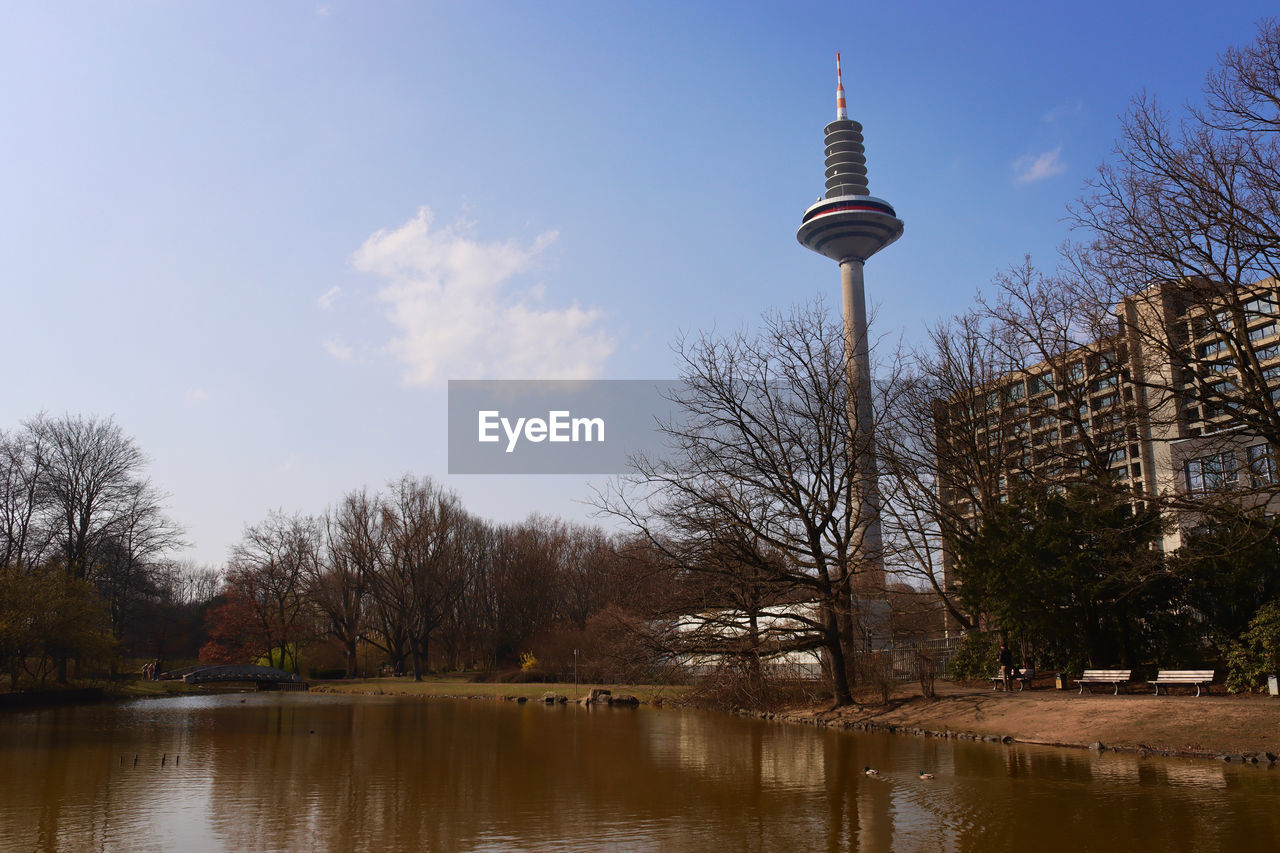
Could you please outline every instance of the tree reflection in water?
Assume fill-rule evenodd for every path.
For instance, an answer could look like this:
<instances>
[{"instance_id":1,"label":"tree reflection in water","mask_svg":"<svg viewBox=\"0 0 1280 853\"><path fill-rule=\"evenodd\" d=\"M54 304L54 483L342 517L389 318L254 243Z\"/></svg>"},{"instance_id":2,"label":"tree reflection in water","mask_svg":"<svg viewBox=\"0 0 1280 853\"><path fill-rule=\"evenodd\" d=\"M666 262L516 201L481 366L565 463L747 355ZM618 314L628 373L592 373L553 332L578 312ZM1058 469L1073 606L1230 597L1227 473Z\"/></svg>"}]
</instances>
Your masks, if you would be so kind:
<instances>
[{"instance_id":1,"label":"tree reflection in water","mask_svg":"<svg viewBox=\"0 0 1280 853\"><path fill-rule=\"evenodd\" d=\"M1280 774L1220 764L830 731L691 712L545 706L465 700L255 694L192 698L9 714L0 730L0 841L24 850L451 850L560 849L909 850L1076 849L1084 836L1092 848L1255 848L1259 839L1280 837ZM938 775L928 784L918 780L922 769ZM862 774L867 764L882 770L876 778Z\"/></svg>"}]
</instances>

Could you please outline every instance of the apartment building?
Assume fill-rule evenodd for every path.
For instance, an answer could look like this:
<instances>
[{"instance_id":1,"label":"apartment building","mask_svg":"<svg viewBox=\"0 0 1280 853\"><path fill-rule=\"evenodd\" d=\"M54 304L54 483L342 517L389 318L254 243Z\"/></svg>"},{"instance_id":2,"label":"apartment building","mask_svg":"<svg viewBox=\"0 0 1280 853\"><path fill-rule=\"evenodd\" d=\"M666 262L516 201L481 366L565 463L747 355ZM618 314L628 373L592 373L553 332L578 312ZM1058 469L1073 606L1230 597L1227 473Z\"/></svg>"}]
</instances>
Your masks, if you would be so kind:
<instances>
[{"instance_id":1,"label":"apartment building","mask_svg":"<svg viewBox=\"0 0 1280 853\"><path fill-rule=\"evenodd\" d=\"M1228 492L1246 506L1268 505L1276 499L1276 469L1274 448L1264 435L1276 436L1280 418L1280 283L1269 277L1245 287L1229 288L1204 281L1157 285L1120 306L1133 350L1144 353L1139 375L1148 392L1149 414L1145 443L1150 445L1152 484L1156 494L1186 497ZM1196 523L1195 513L1183 511L1178 527L1165 538L1166 551L1178 547L1182 530Z\"/></svg>"},{"instance_id":2,"label":"apartment building","mask_svg":"<svg viewBox=\"0 0 1280 853\"><path fill-rule=\"evenodd\" d=\"M1275 501L1276 462L1272 447L1260 434L1277 435L1275 407L1280 396L1280 287L1274 278L1230 290L1199 282L1158 285L1116 307L1116 332L1084 346L1063 349L1058 356L1026 368L1009 371L934 407L940 502L944 514L960 525L976 520L983 506L1003 499L1016 479L1071 480L1103 468L1133 491L1135 503L1168 495L1187 496L1230 489L1249 505ZM1164 549L1178 548L1183 529L1196 523L1193 512L1182 512L1181 524L1164 538Z\"/></svg>"}]
</instances>

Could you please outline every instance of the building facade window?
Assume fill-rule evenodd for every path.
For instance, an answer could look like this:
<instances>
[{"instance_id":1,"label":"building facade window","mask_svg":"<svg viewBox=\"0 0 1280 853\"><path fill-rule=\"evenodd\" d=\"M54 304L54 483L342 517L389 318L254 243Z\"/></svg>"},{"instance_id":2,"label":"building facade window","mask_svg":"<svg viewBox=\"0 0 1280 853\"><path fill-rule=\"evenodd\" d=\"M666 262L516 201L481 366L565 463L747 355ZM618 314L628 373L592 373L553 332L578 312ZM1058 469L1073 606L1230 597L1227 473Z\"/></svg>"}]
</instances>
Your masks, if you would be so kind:
<instances>
[{"instance_id":1,"label":"building facade window","mask_svg":"<svg viewBox=\"0 0 1280 853\"><path fill-rule=\"evenodd\" d=\"M1251 482L1252 487L1259 487L1274 484L1276 479L1275 459L1270 446L1264 443L1247 447L1248 462Z\"/></svg>"},{"instance_id":2,"label":"building facade window","mask_svg":"<svg viewBox=\"0 0 1280 853\"><path fill-rule=\"evenodd\" d=\"M1228 451L1209 455L1186 461L1186 473L1188 490L1193 493L1205 493L1233 487L1237 484L1237 467L1233 453Z\"/></svg>"},{"instance_id":3,"label":"building facade window","mask_svg":"<svg viewBox=\"0 0 1280 853\"><path fill-rule=\"evenodd\" d=\"M1277 311L1276 303L1272 299L1270 295L1265 295L1256 297L1246 302L1241 306L1247 321L1255 317L1272 317L1276 315Z\"/></svg>"},{"instance_id":4,"label":"building facade window","mask_svg":"<svg viewBox=\"0 0 1280 853\"><path fill-rule=\"evenodd\" d=\"M1227 346L1224 340L1217 340L1198 346L1198 354L1200 358L1212 358L1221 354L1227 351Z\"/></svg>"}]
</instances>

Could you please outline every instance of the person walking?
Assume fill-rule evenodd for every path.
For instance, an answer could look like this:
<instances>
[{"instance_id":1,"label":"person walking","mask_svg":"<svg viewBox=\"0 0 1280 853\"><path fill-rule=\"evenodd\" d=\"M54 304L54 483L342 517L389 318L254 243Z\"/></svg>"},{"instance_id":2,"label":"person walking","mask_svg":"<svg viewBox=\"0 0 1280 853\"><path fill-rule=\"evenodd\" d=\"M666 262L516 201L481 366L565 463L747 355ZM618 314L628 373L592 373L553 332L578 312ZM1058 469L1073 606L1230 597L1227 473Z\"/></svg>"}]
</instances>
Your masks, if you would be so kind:
<instances>
[{"instance_id":1,"label":"person walking","mask_svg":"<svg viewBox=\"0 0 1280 853\"><path fill-rule=\"evenodd\" d=\"M1002 640L999 652L999 662L1002 680L1005 692L1010 692L1011 688L1012 660L1012 654L1006 643L1008 642Z\"/></svg>"}]
</instances>

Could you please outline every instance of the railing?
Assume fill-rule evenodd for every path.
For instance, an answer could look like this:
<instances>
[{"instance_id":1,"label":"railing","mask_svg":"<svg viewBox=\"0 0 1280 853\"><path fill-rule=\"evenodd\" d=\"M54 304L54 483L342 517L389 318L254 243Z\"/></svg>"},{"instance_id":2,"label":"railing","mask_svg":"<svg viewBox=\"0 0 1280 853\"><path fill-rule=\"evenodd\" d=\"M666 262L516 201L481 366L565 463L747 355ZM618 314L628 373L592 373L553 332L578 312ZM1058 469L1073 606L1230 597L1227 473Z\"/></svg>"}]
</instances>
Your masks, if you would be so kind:
<instances>
[{"instance_id":1,"label":"railing","mask_svg":"<svg viewBox=\"0 0 1280 853\"><path fill-rule=\"evenodd\" d=\"M873 651L854 652L854 666L865 672L875 671L895 680L910 681L920 678L923 667L927 666L935 677L944 677L949 671L951 660L960 643L960 637L890 641L879 642Z\"/></svg>"}]
</instances>

